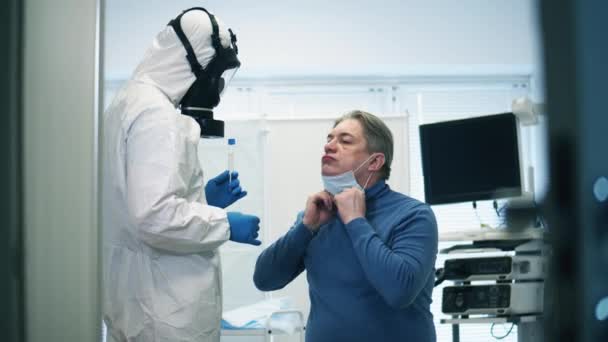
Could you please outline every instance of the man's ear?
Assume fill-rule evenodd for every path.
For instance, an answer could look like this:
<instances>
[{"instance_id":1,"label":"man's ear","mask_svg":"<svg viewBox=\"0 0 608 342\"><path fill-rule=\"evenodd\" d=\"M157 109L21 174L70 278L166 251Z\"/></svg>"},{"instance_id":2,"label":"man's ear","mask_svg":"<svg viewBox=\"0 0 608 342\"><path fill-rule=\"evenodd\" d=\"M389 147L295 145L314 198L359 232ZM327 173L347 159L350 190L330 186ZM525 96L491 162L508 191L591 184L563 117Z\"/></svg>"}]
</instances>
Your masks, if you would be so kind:
<instances>
[{"instance_id":1,"label":"man's ear","mask_svg":"<svg viewBox=\"0 0 608 342\"><path fill-rule=\"evenodd\" d=\"M376 153L370 163L368 167L368 171L379 171L385 163L385 157L383 153Z\"/></svg>"}]
</instances>

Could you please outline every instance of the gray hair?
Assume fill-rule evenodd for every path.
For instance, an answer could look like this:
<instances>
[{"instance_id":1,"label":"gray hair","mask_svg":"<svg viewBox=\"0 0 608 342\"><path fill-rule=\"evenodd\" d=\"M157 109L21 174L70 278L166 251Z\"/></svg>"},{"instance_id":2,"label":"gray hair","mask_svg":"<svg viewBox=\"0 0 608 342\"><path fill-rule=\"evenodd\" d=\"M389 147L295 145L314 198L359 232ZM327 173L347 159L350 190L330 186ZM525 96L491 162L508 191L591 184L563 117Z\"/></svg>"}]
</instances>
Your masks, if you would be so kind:
<instances>
[{"instance_id":1,"label":"gray hair","mask_svg":"<svg viewBox=\"0 0 608 342\"><path fill-rule=\"evenodd\" d=\"M381 119L370 113L358 110L354 110L345 114L334 121L334 128L343 121L349 119L357 120L363 128L363 132L367 143L367 149L369 153L383 153L385 158L385 162L380 171L380 173L383 179L388 180L390 175L393 156L393 137L391 131Z\"/></svg>"}]
</instances>

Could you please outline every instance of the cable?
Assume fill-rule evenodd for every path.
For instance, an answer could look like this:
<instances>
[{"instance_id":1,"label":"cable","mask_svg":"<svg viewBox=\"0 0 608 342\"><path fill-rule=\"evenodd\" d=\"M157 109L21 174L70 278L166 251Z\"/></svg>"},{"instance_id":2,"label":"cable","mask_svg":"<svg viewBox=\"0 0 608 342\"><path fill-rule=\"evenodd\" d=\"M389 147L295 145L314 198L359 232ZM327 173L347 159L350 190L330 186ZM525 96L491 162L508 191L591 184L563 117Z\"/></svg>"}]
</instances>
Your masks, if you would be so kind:
<instances>
[{"instance_id":1,"label":"cable","mask_svg":"<svg viewBox=\"0 0 608 342\"><path fill-rule=\"evenodd\" d=\"M474 211L475 214L479 223L481 228L492 228L490 225L483 223L481 219L477 210L477 205L476 201L473 201L472 203Z\"/></svg>"},{"instance_id":2,"label":"cable","mask_svg":"<svg viewBox=\"0 0 608 342\"><path fill-rule=\"evenodd\" d=\"M503 228L507 226L507 218L504 212L508 206L508 203L504 203L503 205L499 207L498 202L497 200L493 200L493 207L496 213L499 222L498 227L502 227Z\"/></svg>"},{"instance_id":3,"label":"cable","mask_svg":"<svg viewBox=\"0 0 608 342\"><path fill-rule=\"evenodd\" d=\"M535 201L533 201L534 206L537 210L536 211L536 227L538 228L545 229L548 227L547 226L544 215L544 211L542 209L541 211L541 206Z\"/></svg>"},{"instance_id":4,"label":"cable","mask_svg":"<svg viewBox=\"0 0 608 342\"><path fill-rule=\"evenodd\" d=\"M494 333L494 327L496 323L492 323L491 328L491 336L496 339L499 340L503 339L510 335L510 334L512 331L515 324L516 323L511 323L511 326L504 336L496 336ZM503 324L504 326L504 323Z\"/></svg>"},{"instance_id":5,"label":"cable","mask_svg":"<svg viewBox=\"0 0 608 342\"><path fill-rule=\"evenodd\" d=\"M444 268L438 268L435 273L436 279L434 284L434 288L435 287L442 283L445 279L445 275Z\"/></svg>"},{"instance_id":6,"label":"cable","mask_svg":"<svg viewBox=\"0 0 608 342\"><path fill-rule=\"evenodd\" d=\"M538 219L537 226L542 229L546 229L547 227L547 225L544 217L541 212L538 215Z\"/></svg>"},{"instance_id":7,"label":"cable","mask_svg":"<svg viewBox=\"0 0 608 342\"><path fill-rule=\"evenodd\" d=\"M508 206L508 202L506 202L501 206L498 205L498 201L496 200L493 201L493 206L497 215L499 218L502 217L504 218L505 214L504 212L507 208Z\"/></svg>"}]
</instances>

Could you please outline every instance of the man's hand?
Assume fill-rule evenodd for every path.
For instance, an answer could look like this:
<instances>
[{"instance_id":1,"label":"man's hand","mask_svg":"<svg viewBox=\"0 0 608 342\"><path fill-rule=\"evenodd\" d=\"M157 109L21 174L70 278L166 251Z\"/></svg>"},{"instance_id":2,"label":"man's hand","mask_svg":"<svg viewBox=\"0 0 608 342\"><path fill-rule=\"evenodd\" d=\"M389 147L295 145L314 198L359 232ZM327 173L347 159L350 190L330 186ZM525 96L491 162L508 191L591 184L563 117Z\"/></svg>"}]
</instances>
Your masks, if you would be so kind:
<instances>
[{"instance_id":1,"label":"man's hand","mask_svg":"<svg viewBox=\"0 0 608 342\"><path fill-rule=\"evenodd\" d=\"M345 190L338 194L334 198L334 202L337 208L340 217L344 224L347 224L351 221L357 218L365 216L366 208L365 200L365 196L364 192L358 189L354 188L350 188Z\"/></svg>"},{"instance_id":2,"label":"man's hand","mask_svg":"<svg viewBox=\"0 0 608 342\"><path fill-rule=\"evenodd\" d=\"M311 231L316 232L320 226L324 224L334 215L333 208L333 200L330 194L324 190L308 197L305 211L303 219L303 224L311 230Z\"/></svg>"}]
</instances>

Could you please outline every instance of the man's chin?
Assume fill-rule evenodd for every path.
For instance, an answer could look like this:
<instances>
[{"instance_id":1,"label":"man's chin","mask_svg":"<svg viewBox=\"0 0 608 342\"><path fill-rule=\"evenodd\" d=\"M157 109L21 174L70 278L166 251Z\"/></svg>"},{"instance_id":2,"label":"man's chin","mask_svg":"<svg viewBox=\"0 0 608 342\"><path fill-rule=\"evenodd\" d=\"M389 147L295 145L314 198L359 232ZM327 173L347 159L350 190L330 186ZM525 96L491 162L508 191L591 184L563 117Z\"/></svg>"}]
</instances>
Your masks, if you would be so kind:
<instances>
[{"instance_id":1,"label":"man's chin","mask_svg":"<svg viewBox=\"0 0 608 342\"><path fill-rule=\"evenodd\" d=\"M321 172L322 176L335 176L339 174L340 174L340 172L330 167L324 166L322 166L322 168Z\"/></svg>"}]
</instances>

